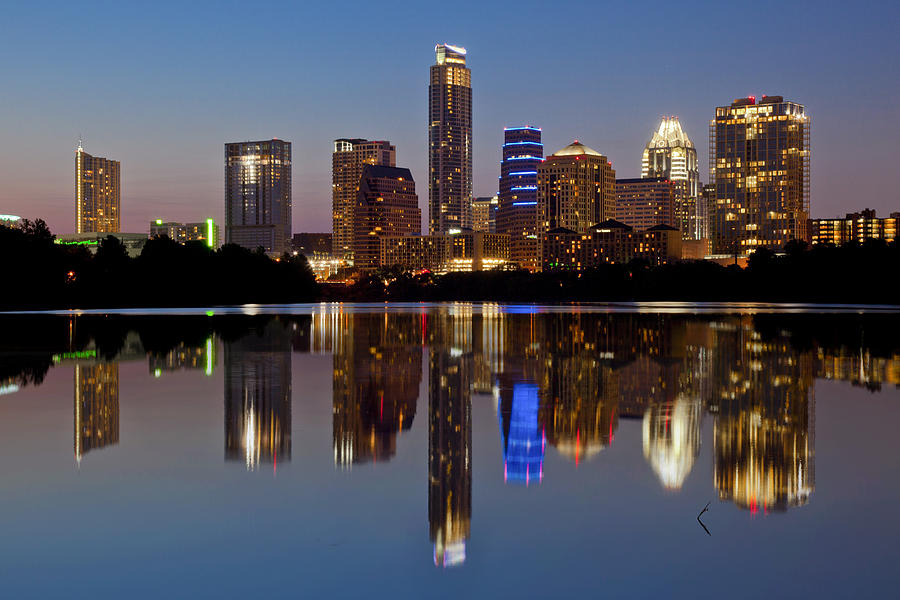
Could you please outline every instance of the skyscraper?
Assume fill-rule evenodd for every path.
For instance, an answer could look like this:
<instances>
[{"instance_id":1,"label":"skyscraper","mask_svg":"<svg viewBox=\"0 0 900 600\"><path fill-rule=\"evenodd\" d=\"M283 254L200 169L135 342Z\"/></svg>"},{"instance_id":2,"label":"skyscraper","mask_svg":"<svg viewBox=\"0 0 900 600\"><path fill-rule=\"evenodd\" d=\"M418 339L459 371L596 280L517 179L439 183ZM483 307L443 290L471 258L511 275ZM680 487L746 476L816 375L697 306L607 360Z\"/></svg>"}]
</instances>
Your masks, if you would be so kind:
<instances>
[{"instance_id":1,"label":"skyscraper","mask_svg":"<svg viewBox=\"0 0 900 600\"><path fill-rule=\"evenodd\" d=\"M668 225L679 228L679 221L677 215L677 185L667 178L657 177L658 178L616 179L616 220L638 230L646 230L660 224Z\"/></svg>"},{"instance_id":2,"label":"skyscraper","mask_svg":"<svg viewBox=\"0 0 900 600\"><path fill-rule=\"evenodd\" d=\"M421 233L421 212L418 206L418 199L413 178L409 169L390 166L378 166L367 164L363 168L358 187L358 197L354 211L354 238L352 248L355 266L363 269L372 270L377 269L380 263L381 247L381 238L385 236L400 236L417 235Z\"/></svg>"},{"instance_id":3,"label":"skyscraper","mask_svg":"<svg viewBox=\"0 0 900 600\"><path fill-rule=\"evenodd\" d=\"M543 146L541 142L541 130L534 126L505 128L500 177L500 202L497 218L497 232L510 235L510 260L531 271L538 271L540 264L539 231L540 233L537 182L537 169L543 158Z\"/></svg>"},{"instance_id":4,"label":"skyscraper","mask_svg":"<svg viewBox=\"0 0 900 600\"><path fill-rule=\"evenodd\" d=\"M358 191L363 168L367 165L395 166L395 147L388 141L373 141L355 138L341 138L334 141L334 151L332 157L333 247L332 251L335 258L353 260L353 242L355 234L354 213L358 197Z\"/></svg>"},{"instance_id":5,"label":"skyscraper","mask_svg":"<svg viewBox=\"0 0 900 600\"><path fill-rule=\"evenodd\" d=\"M643 151L641 178L661 178L671 180L675 185L675 222L668 224L681 228L684 240L694 240L706 237L706 222L703 202L697 201L700 195L699 164L695 147L683 130L677 117L664 117Z\"/></svg>"},{"instance_id":6,"label":"skyscraper","mask_svg":"<svg viewBox=\"0 0 900 600\"><path fill-rule=\"evenodd\" d=\"M262 246L269 254L279 254L290 250L292 197L291 192L291 143L276 139L262 141L231 143L225 144L225 244L233 243L253 250Z\"/></svg>"},{"instance_id":7,"label":"skyscraper","mask_svg":"<svg viewBox=\"0 0 900 600\"><path fill-rule=\"evenodd\" d=\"M453 229L471 229L472 167L472 105L471 72L466 66L466 49L448 44L439 44L435 47L436 63L430 67L429 106L429 234L446 233Z\"/></svg>"},{"instance_id":8,"label":"skyscraper","mask_svg":"<svg viewBox=\"0 0 900 600\"><path fill-rule=\"evenodd\" d=\"M120 229L120 197L121 191L120 162L102 157L96 157L86 153L79 143L76 153L75 169L76 215L76 233L118 233Z\"/></svg>"},{"instance_id":9,"label":"skyscraper","mask_svg":"<svg viewBox=\"0 0 900 600\"><path fill-rule=\"evenodd\" d=\"M759 246L777 250L793 239L806 240L809 211L810 120L803 105L785 100L780 96L763 96L759 103L753 96L736 100L729 106L716 107L716 116L710 123L710 183L715 185L715 194L711 202L709 218L712 253L717 254L749 255Z\"/></svg>"},{"instance_id":10,"label":"skyscraper","mask_svg":"<svg viewBox=\"0 0 900 600\"><path fill-rule=\"evenodd\" d=\"M580 233L585 232L591 226L615 217L615 172L606 156L576 141L550 156L538 165L537 173L538 200L543 231L558 228L565 228Z\"/></svg>"}]
</instances>

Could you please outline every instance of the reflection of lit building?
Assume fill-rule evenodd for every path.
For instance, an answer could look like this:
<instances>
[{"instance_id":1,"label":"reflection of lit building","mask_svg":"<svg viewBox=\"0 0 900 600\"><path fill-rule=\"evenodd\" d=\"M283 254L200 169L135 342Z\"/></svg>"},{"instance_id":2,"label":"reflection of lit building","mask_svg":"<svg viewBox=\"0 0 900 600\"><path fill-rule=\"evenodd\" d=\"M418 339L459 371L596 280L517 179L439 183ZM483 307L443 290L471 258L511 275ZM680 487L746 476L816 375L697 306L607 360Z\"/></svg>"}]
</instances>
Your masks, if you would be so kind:
<instances>
[{"instance_id":1,"label":"reflection of lit building","mask_svg":"<svg viewBox=\"0 0 900 600\"><path fill-rule=\"evenodd\" d=\"M645 459L649 462L660 482L666 489L677 490L681 488L685 479L692 469L700 450L700 424L703 409L701 399L694 400L681 396L673 402L655 403L645 413L643 421L643 450Z\"/></svg>"},{"instance_id":2,"label":"reflection of lit building","mask_svg":"<svg viewBox=\"0 0 900 600\"><path fill-rule=\"evenodd\" d=\"M260 331L253 331L236 341L224 343L225 401L225 460L243 460L249 470L255 470L260 463L291 460L291 331L275 319Z\"/></svg>"},{"instance_id":3,"label":"reflection of lit building","mask_svg":"<svg viewBox=\"0 0 900 600\"><path fill-rule=\"evenodd\" d=\"M75 366L74 371L74 450L76 461L80 461L83 455L91 450L117 444L119 440L119 387L117 363L103 363L91 366Z\"/></svg>"},{"instance_id":4,"label":"reflection of lit building","mask_svg":"<svg viewBox=\"0 0 900 600\"><path fill-rule=\"evenodd\" d=\"M523 383L514 383L510 394L501 391L501 401L499 415L504 464L504 481L528 484L532 481L541 482L543 475L543 461L545 442L544 432L538 421L539 401L539 387L533 384Z\"/></svg>"},{"instance_id":5,"label":"reflection of lit building","mask_svg":"<svg viewBox=\"0 0 900 600\"><path fill-rule=\"evenodd\" d=\"M430 537L434 544L434 560L436 566L451 566L464 562L466 541L470 535L472 478L471 451L471 407L468 366L464 356L436 349L431 353L429 369L429 511Z\"/></svg>"},{"instance_id":6,"label":"reflection of lit building","mask_svg":"<svg viewBox=\"0 0 900 600\"><path fill-rule=\"evenodd\" d=\"M183 342L165 354L149 354L148 359L150 373L158 377L164 372L185 369L203 369L207 375L211 375L216 364L216 340L210 336L203 346L187 346Z\"/></svg>"},{"instance_id":7,"label":"reflection of lit building","mask_svg":"<svg viewBox=\"0 0 900 600\"><path fill-rule=\"evenodd\" d=\"M422 371L422 359L420 321L417 315L393 315L386 321L382 315L350 314L343 321L340 334L345 339L334 352L333 391L333 443L335 464L345 466L366 461L387 461L395 454L398 434L411 428L415 414Z\"/></svg>"}]
</instances>

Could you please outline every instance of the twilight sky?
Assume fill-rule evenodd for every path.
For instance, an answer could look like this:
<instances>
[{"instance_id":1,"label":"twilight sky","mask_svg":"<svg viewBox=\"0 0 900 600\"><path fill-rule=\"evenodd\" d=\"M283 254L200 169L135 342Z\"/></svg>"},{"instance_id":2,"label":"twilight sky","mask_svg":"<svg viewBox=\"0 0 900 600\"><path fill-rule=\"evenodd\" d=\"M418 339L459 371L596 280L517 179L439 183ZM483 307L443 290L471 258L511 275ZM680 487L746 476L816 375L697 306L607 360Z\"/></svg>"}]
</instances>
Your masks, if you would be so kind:
<instances>
[{"instance_id":1,"label":"twilight sky","mask_svg":"<svg viewBox=\"0 0 900 600\"><path fill-rule=\"evenodd\" d=\"M619 177L639 176L641 150L662 115L678 115L700 154L702 181L707 182L708 122L717 107L744 95L778 95L805 104L812 119L812 216L832 216L869 206L883 213L900 210L900 189L894 180L900 124L900 3L891 1L617 2L590 1L368 2L89 2L5 2L0 27L0 212L45 219L56 234L74 231L74 151L80 134L87 152L123 162L122 231L142 232L153 218L186 221L223 217L223 143L277 137L293 142L293 231L330 231L330 160L334 137L389 139L397 146L397 165L411 167L427 223L426 135L428 67L434 62L433 44L444 41L466 46L473 80L475 195L495 193L504 125L532 124L542 127L546 152L554 152L575 138L609 156Z\"/></svg>"}]
</instances>

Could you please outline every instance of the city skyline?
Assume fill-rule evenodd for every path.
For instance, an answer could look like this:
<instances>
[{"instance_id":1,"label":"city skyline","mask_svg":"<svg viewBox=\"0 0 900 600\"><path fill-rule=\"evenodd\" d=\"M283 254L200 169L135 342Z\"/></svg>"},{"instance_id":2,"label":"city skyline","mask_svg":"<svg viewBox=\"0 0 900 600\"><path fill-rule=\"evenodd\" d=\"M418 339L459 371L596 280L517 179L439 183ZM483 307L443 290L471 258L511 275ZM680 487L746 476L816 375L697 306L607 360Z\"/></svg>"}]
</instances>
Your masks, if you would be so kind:
<instances>
[{"instance_id":1,"label":"city skyline","mask_svg":"<svg viewBox=\"0 0 900 600\"><path fill-rule=\"evenodd\" d=\"M893 211L897 199L886 193L882 173L889 172L888 128L897 122L896 80L889 56L896 56L897 41L879 32L893 20L890 5L876 15L838 6L826 17L804 11L803 7L764 6L780 16L769 33L786 37L772 48L756 47L752 23L733 21L731 12L715 17L702 7L663 8L659 19L639 20L651 33L674 24L692 23L698 34L684 42L684 53L699 65L656 76L652 86L634 65L665 42L653 41L643 50L617 32L601 45L610 57L602 84L584 84L578 70L594 68L583 52L591 41L578 24L564 23L559 16L541 20L546 44L530 63L512 60L517 48L507 46L515 28L490 38L484 33L502 18L517 22L531 20L538 14L527 5L514 15L492 6L478 23L466 25L462 13L439 26L418 28L396 44L376 48L370 60L359 61L352 51L335 52L319 66L296 61L314 48L328 28L301 42L286 43L275 65L260 68L261 77L288 64L299 74L265 115L247 115L239 95L224 87L228 70L214 62L222 42L208 32L195 41L191 35L202 17L211 19L227 33L244 26L251 32L265 25L265 15L207 14L201 6L191 7L180 24L164 22L164 9L140 22L128 7L104 18L118 33L102 41L63 28L69 8L56 7L31 44L53 37L41 51L5 67L20 85L8 92L9 107L0 129L9 143L0 162L15 177L1 197L2 212L46 219L54 231L71 231L71 153L81 133L89 150L124 162L121 231L136 231L161 214L178 221L192 221L205 214L222 221L222 182L217 150L224 141L278 137L295 142L294 231L327 231L331 216L328 158L331 141L345 134L390 140L398 147L398 163L409 167L417 181L426 182L426 66L433 61L433 44L446 42L466 47L473 74L474 148L474 196L494 195L504 126L525 122L542 127L548 155L576 137L610 158L619 177L638 177L640 166L636 158L646 141L646 133L664 115L677 115L698 148L702 182L708 182L705 133L715 108L745 95L778 94L804 104L817 123L813 143L812 217L839 216L865 203L883 214ZM97 52L123 51L112 62L132 66L142 77L124 73L122 87L105 94L76 81L64 95L55 92L70 83L60 50L75 39ZM158 59L136 50L130 45L162 32L173 40ZM844 49L833 48L834 36L866 33L867 43ZM612 14L614 22L627 29L638 17L638 10L620 6ZM12 7L10 21L26 25L38 16L23 7ZM371 91L370 83L391 73L397 84L388 91ZM776 58L798 51L810 58L801 65ZM792 25L802 18L805 26L788 40ZM17 30L4 38L4 45L20 42ZM568 65L549 70L563 56L572 57ZM179 86L155 88L163 76ZM516 85L525 78L541 82L540 87ZM255 50L237 62L252 61Z\"/></svg>"}]
</instances>

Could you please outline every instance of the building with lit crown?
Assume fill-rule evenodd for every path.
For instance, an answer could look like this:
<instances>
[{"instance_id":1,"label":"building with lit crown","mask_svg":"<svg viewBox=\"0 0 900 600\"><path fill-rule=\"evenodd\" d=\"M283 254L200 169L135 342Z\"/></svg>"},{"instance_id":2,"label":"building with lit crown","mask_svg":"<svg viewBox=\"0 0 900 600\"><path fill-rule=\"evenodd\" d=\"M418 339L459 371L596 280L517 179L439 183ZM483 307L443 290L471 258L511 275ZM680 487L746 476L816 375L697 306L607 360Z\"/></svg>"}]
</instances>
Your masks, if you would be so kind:
<instances>
[{"instance_id":1,"label":"building with lit crown","mask_svg":"<svg viewBox=\"0 0 900 600\"><path fill-rule=\"evenodd\" d=\"M408 236L421 234L421 212L418 206L418 199L413 178L409 169L390 166L379 166L367 164L362 171L359 186L357 202L354 211L354 238L352 248L355 267L366 270L374 270L380 266L381 238L387 236Z\"/></svg>"},{"instance_id":2,"label":"building with lit crown","mask_svg":"<svg viewBox=\"0 0 900 600\"><path fill-rule=\"evenodd\" d=\"M218 248L220 241L220 234L218 225L211 218L201 222L190 223L168 222L158 219L150 222L150 238L165 236L179 243L184 243L192 241L201 241L211 248Z\"/></svg>"},{"instance_id":3,"label":"building with lit crown","mask_svg":"<svg viewBox=\"0 0 900 600\"><path fill-rule=\"evenodd\" d=\"M260 141L231 143L225 144L225 243L239 245L252 250L262 247L269 254L280 254L290 250L292 198L291 187L291 143L277 139Z\"/></svg>"},{"instance_id":4,"label":"building with lit crown","mask_svg":"<svg viewBox=\"0 0 900 600\"><path fill-rule=\"evenodd\" d=\"M900 212L892 212L888 218L877 218L875 210L866 209L857 213L847 213L845 218L831 219L811 219L809 223L810 240L811 244L828 243L839 245L851 242L857 242L861 243L869 239L880 239L890 243L897 239L898 226L900 226Z\"/></svg>"},{"instance_id":5,"label":"building with lit crown","mask_svg":"<svg viewBox=\"0 0 900 600\"><path fill-rule=\"evenodd\" d=\"M581 232L595 224L615 217L615 171L606 156L576 141L553 154L539 164L537 170L538 206L540 213L542 232L560 227Z\"/></svg>"},{"instance_id":6,"label":"building with lit crown","mask_svg":"<svg viewBox=\"0 0 900 600\"><path fill-rule=\"evenodd\" d=\"M707 237L705 204L699 202L700 194L699 164L695 146L683 130L678 117L663 117L658 128L652 135L643 152L641 178L648 179L662 178L673 182L675 189L675 222L668 223L681 229L684 240L699 240Z\"/></svg>"},{"instance_id":7,"label":"building with lit crown","mask_svg":"<svg viewBox=\"0 0 900 600\"><path fill-rule=\"evenodd\" d=\"M510 260L521 267L534 271L538 270L540 265L539 235L541 230L541 218L538 202L538 166L543 160L543 145L541 141L541 131L538 127L523 126L505 128L499 179L500 197L497 221L497 232L510 235Z\"/></svg>"},{"instance_id":8,"label":"building with lit crown","mask_svg":"<svg viewBox=\"0 0 900 600\"><path fill-rule=\"evenodd\" d=\"M332 253L335 258L353 260L353 246L356 227L354 215L358 198L359 185L363 169L366 165L395 166L396 148L388 141L374 141L357 138L342 138L334 140L334 150L332 156L332 214L333 218Z\"/></svg>"},{"instance_id":9,"label":"building with lit crown","mask_svg":"<svg viewBox=\"0 0 900 600\"><path fill-rule=\"evenodd\" d=\"M90 155L79 145L76 151L75 166L76 221L76 233L116 233L120 231L121 171L120 161Z\"/></svg>"},{"instance_id":10,"label":"building with lit crown","mask_svg":"<svg viewBox=\"0 0 900 600\"><path fill-rule=\"evenodd\" d=\"M710 183L715 186L715 194L708 211L712 254L746 256L760 246L780 251L786 243L794 239L808 240L808 222L810 206L810 119L803 105L785 100L780 96L763 96L759 102L753 96L735 100L731 105L717 107L715 117L710 123Z\"/></svg>"},{"instance_id":11,"label":"building with lit crown","mask_svg":"<svg viewBox=\"0 0 900 600\"><path fill-rule=\"evenodd\" d=\"M466 49L448 44L439 44L435 47L436 63L430 67L428 136L429 142L429 234L448 233L452 230L471 229L471 200L473 196L472 169L472 102L471 73L466 64Z\"/></svg>"}]
</instances>

